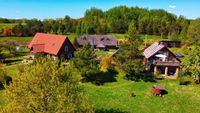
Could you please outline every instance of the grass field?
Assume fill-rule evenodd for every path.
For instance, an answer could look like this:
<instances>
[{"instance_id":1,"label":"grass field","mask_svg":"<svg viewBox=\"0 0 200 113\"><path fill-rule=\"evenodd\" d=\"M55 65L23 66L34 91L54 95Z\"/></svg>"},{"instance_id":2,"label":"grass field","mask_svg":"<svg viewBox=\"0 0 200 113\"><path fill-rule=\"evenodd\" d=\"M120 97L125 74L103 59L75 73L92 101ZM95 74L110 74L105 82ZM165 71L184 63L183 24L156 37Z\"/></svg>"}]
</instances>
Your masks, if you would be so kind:
<instances>
[{"instance_id":1,"label":"grass field","mask_svg":"<svg viewBox=\"0 0 200 113\"><path fill-rule=\"evenodd\" d=\"M168 79L157 81L157 83L146 82L142 81L138 82L127 81L120 77L116 77L117 81L118 82L106 83L102 86L97 86L93 84L89 83L84 84L86 92L89 96L90 101L91 101L97 110L97 112L110 113L130 112L131 113L200 113L200 87L196 85L180 86L177 80L168 80ZM158 84L164 86L168 93L162 97L157 96L153 96L150 91L153 84ZM131 91L135 93L136 95L135 97L131 97L130 94Z\"/></svg>"},{"instance_id":2,"label":"grass field","mask_svg":"<svg viewBox=\"0 0 200 113\"><path fill-rule=\"evenodd\" d=\"M158 80L155 82L146 82L142 81L136 82L130 81L123 79L122 75L117 76L108 74L100 75L102 79L106 79L104 84L99 86L95 85L91 83L83 83L86 95L88 95L89 101L93 104L95 108L97 113L127 113L167 113L200 113L200 86L191 84L186 86L180 85L178 80L171 80L167 79L163 80ZM4 68L7 71L9 76L16 77L17 69L17 65L21 64L22 56L7 59L9 61L17 60L2 68ZM150 91L153 84L158 84L164 86L168 94L164 95L163 97L153 96ZM18 42L30 42L32 39L32 37L0 37L0 41L8 40L12 40ZM160 36L149 36L141 35L141 39L147 39L147 44L150 44L160 39ZM0 107L4 105L3 89L0 92ZM126 34L113 34L119 39L124 39L126 36ZM99 51L95 54L105 56L109 55L108 52L103 51ZM76 36L75 34L68 34L68 38L73 42ZM131 92L135 92L133 93L137 95L134 97L130 96ZM179 48L178 50L172 50L180 52ZM107 78L111 78L111 82ZM24 56L25 55L29 52L25 52Z\"/></svg>"},{"instance_id":3,"label":"grass field","mask_svg":"<svg viewBox=\"0 0 200 113\"><path fill-rule=\"evenodd\" d=\"M17 42L30 42L32 40L33 36L29 37L0 37L0 41L11 40ZM76 36L74 33L71 33L67 35L71 42L72 41L73 42Z\"/></svg>"},{"instance_id":4,"label":"grass field","mask_svg":"<svg viewBox=\"0 0 200 113\"><path fill-rule=\"evenodd\" d=\"M16 23L0 23L0 30L6 27L11 28L12 28L16 25L18 24Z\"/></svg>"},{"instance_id":5,"label":"grass field","mask_svg":"<svg viewBox=\"0 0 200 113\"><path fill-rule=\"evenodd\" d=\"M98 86L92 83L82 83L86 95L87 95L90 102L95 108L97 113L200 113L200 86L191 84L186 86L184 85L179 85L179 80L169 80L171 79L158 80L155 82L146 82L142 81L136 82L126 80L121 76L123 75L115 76L109 74L105 74L103 79L112 79L111 81L107 81L102 85ZM153 96L150 91L153 84L163 85L168 93L161 97L157 96ZM12 77L16 77L17 69L17 65L12 65L5 68L9 73ZM0 106L4 105L3 91L1 89L0 94ZM131 92L134 92L135 98L130 96Z\"/></svg>"}]
</instances>

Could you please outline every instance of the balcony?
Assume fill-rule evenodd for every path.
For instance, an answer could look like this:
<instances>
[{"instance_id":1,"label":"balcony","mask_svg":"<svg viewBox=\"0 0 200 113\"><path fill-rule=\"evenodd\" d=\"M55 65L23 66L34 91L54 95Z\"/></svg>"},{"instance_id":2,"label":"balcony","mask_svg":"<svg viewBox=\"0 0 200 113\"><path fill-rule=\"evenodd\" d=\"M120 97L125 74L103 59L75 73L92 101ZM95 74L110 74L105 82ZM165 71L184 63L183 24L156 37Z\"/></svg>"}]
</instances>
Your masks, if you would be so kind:
<instances>
[{"instance_id":1,"label":"balcony","mask_svg":"<svg viewBox=\"0 0 200 113\"><path fill-rule=\"evenodd\" d=\"M154 63L153 64L157 66L175 66L179 67L180 66L180 62L176 61L154 61Z\"/></svg>"}]
</instances>

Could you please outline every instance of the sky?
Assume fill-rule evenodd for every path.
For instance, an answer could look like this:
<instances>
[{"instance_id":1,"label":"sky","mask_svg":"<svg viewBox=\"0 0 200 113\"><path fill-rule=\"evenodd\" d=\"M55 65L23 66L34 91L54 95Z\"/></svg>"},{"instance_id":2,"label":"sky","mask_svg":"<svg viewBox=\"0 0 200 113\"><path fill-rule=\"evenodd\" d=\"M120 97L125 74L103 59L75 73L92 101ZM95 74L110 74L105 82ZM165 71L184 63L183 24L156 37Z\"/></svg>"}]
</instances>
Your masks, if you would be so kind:
<instances>
[{"instance_id":1,"label":"sky","mask_svg":"<svg viewBox=\"0 0 200 113\"><path fill-rule=\"evenodd\" d=\"M18 19L25 18L29 19L33 18L42 19L40 20L47 18L64 18L66 14L73 18L80 18L84 16L84 12L92 7L95 7L103 10L104 11L116 6L125 5L131 7L131 6L135 7L136 6L149 9L163 9L178 16L182 15L189 19L194 19L200 17L200 0L0 0L0 17L7 18Z\"/></svg>"}]
</instances>

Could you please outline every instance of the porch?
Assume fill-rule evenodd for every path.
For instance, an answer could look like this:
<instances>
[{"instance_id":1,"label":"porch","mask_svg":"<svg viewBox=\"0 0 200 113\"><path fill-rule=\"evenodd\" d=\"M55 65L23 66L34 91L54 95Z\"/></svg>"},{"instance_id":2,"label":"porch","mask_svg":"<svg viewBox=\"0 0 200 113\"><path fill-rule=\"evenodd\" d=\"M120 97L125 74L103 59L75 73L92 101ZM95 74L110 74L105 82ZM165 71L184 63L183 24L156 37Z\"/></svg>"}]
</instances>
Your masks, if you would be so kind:
<instances>
[{"instance_id":1,"label":"porch","mask_svg":"<svg viewBox=\"0 0 200 113\"><path fill-rule=\"evenodd\" d=\"M159 72L160 72L160 74L164 75L164 78L169 78L176 79L178 77L180 65L180 62L166 61L162 62L164 61L156 61L152 64L154 64L154 74L155 74Z\"/></svg>"}]
</instances>

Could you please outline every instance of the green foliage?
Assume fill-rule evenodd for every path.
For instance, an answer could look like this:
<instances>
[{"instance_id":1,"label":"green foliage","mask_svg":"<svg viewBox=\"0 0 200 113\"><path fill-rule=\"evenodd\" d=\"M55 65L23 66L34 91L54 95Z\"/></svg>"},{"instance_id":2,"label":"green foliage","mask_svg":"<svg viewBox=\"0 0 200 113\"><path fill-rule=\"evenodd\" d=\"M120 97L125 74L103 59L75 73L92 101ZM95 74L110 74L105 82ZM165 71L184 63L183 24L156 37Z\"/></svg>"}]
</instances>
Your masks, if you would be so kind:
<instances>
[{"instance_id":1,"label":"green foliage","mask_svg":"<svg viewBox=\"0 0 200 113\"><path fill-rule=\"evenodd\" d=\"M199 46L195 46L195 47L191 49L193 50L189 52L188 55L186 55L182 63L182 64L186 70L199 84L200 82L200 48Z\"/></svg>"},{"instance_id":2,"label":"green foliage","mask_svg":"<svg viewBox=\"0 0 200 113\"><path fill-rule=\"evenodd\" d=\"M108 56L106 56L102 58L100 64L101 68L99 69L104 72L108 72L110 70L114 70L114 67L112 63L112 58Z\"/></svg>"},{"instance_id":3,"label":"green foliage","mask_svg":"<svg viewBox=\"0 0 200 113\"><path fill-rule=\"evenodd\" d=\"M198 19L191 21L191 22L188 29L187 36L185 40L185 42L189 44L193 44L200 45L200 29L199 31L200 27L200 23L199 25L200 21L200 19Z\"/></svg>"},{"instance_id":4,"label":"green foliage","mask_svg":"<svg viewBox=\"0 0 200 113\"><path fill-rule=\"evenodd\" d=\"M94 52L89 44L86 44L75 53L75 58L72 59L72 61L75 65L75 66L80 72L84 79L87 79L87 76L92 76L94 74L99 72L99 68L98 63L96 59L96 56Z\"/></svg>"},{"instance_id":5,"label":"green foliage","mask_svg":"<svg viewBox=\"0 0 200 113\"><path fill-rule=\"evenodd\" d=\"M174 31L170 34L169 39L169 40L174 41L178 41L179 39L178 32L176 31Z\"/></svg>"},{"instance_id":6,"label":"green foliage","mask_svg":"<svg viewBox=\"0 0 200 113\"><path fill-rule=\"evenodd\" d=\"M14 34L14 35L21 36L31 36L38 32L56 33L60 34L75 33L75 31L78 35L87 34L96 34L117 33L126 33L128 32L128 28L130 23L135 23L136 28L140 34L156 35L160 35L162 38L167 35L172 33L174 29L176 29L178 34L181 34L181 37L184 37L187 31L188 26L190 21L181 16L178 18L174 15L163 10L150 10L142 8L136 7L118 6L110 9L106 11L105 12L100 9L93 7L85 11L84 17L79 19L73 19L68 16L63 17L65 18L51 19L45 19L42 21L36 19L26 20L24 25L16 25L13 30ZM23 23L23 20L20 20L19 23ZM9 19L5 20L2 21L9 21Z\"/></svg>"},{"instance_id":7,"label":"green foliage","mask_svg":"<svg viewBox=\"0 0 200 113\"><path fill-rule=\"evenodd\" d=\"M133 21L129 24L128 32L129 40L136 41L134 40L138 40L139 36L138 38L138 33L135 25Z\"/></svg>"},{"instance_id":8,"label":"green foliage","mask_svg":"<svg viewBox=\"0 0 200 113\"><path fill-rule=\"evenodd\" d=\"M9 85L12 81L12 78L11 77L7 75L6 71L5 71L2 69L0 69L0 89L4 89L5 85Z\"/></svg>"},{"instance_id":9,"label":"green foliage","mask_svg":"<svg viewBox=\"0 0 200 113\"><path fill-rule=\"evenodd\" d=\"M138 48L139 46L139 42L138 40L134 41L128 40L130 41L121 46L119 51L117 53L115 59L118 64L118 65L120 68L121 69L126 73L126 77L129 79L134 80L138 80L140 77L141 72L143 72L145 67L144 66L142 63L142 58L141 60L142 56L141 53Z\"/></svg>"},{"instance_id":10,"label":"green foliage","mask_svg":"<svg viewBox=\"0 0 200 113\"><path fill-rule=\"evenodd\" d=\"M5 113L18 112L22 113L29 112L54 113L59 112L75 112L79 113L88 112L93 112L93 110L89 104L88 104L86 99L83 93L83 90L79 83L79 79L77 77L77 72L78 71L74 70L73 64L70 64L65 67L57 64L58 62L45 59L38 59L36 63L26 66L23 72L19 73L19 77L13 80L13 82L10 86L6 87L5 94L5 105L2 111Z\"/></svg>"},{"instance_id":11,"label":"green foliage","mask_svg":"<svg viewBox=\"0 0 200 113\"><path fill-rule=\"evenodd\" d=\"M3 47L4 48L8 50L10 54L15 54L16 52L16 47L15 49L16 45L17 45L15 41L7 40L5 42L4 40Z\"/></svg>"}]
</instances>

